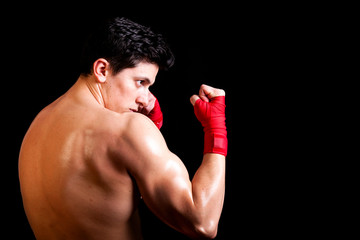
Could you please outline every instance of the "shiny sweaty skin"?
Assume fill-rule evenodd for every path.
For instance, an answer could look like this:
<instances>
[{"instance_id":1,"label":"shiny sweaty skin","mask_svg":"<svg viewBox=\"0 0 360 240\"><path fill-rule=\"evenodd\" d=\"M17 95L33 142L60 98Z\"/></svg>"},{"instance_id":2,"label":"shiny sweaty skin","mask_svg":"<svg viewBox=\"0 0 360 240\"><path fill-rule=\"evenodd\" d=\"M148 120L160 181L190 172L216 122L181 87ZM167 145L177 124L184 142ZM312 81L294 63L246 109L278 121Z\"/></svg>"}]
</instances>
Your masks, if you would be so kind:
<instances>
[{"instance_id":1,"label":"shiny sweaty skin","mask_svg":"<svg viewBox=\"0 0 360 240\"><path fill-rule=\"evenodd\" d=\"M111 148L122 137L122 133L127 126L130 116L119 116L104 109L87 107L74 103L66 95L41 112L36 118L24 140L21 156L20 174L22 187L22 193L26 212L37 239L140 239L139 232L139 221L136 209L140 196L135 184L124 166L115 165L116 156L112 156ZM112 130L118 129L117 133Z\"/></svg>"},{"instance_id":2,"label":"shiny sweaty skin","mask_svg":"<svg viewBox=\"0 0 360 240\"><path fill-rule=\"evenodd\" d=\"M205 154L201 165L191 181L185 167L181 160L167 148L165 141L157 127L150 119L140 112L149 105L152 95L148 89L154 82L158 69L157 65L141 62L135 68L125 69L116 75L112 75L107 60L101 59L94 63L94 73L89 77L80 77L73 87L61 97L41 111L33 121L24 138L19 157L19 175L24 207L30 224L38 240L66 239L70 240L97 239L105 240L126 239L142 239L137 207L141 196L149 208L165 223L192 238L212 238L216 235L217 227L223 205L225 182L225 157L218 154ZM224 93L206 85L213 93L206 95L210 98L214 95Z\"/></svg>"}]
</instances>

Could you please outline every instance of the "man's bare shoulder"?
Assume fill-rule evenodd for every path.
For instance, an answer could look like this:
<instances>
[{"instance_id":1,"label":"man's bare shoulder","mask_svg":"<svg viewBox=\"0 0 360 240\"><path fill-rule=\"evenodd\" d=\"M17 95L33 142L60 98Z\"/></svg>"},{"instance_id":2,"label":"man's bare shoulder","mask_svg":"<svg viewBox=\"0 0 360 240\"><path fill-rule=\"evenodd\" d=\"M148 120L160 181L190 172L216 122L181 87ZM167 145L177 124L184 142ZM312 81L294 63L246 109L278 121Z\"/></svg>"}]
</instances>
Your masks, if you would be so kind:
<instances>
[{"instance_id":1,"label":"man's bare shoulder","mask_svg":"<svg viewBox=\"0 0 360 240\"><path fill-rule=\"evenodd\" d=\"M153 131L157 129L156 127L150 119L144 115L140 113L130 112L121 113L121 114L115 112L109 111L101 117L100 121L103 121L103 125L109 127L111 132L117 132L122 135L127 136L137 134L140 132L149 131L147 130Z\"/></svg>"},{"instance_id":2,"label":"man's bare shoulder","mask_svg":"<svg viewBox=\"0 0 360 240\"><path fill-rule=\"evenodd\" d=\"M136 113L128 113L124 115L124 123L126 127L123 132L125 137L129 138L129 140L137 140L141 141L152 140L154 141L159 140L160 137L162 140L162 136L159 130L153 122L146 116L142 114Z\"/></svg>"},{"instance_id":3,"label":"man's bare shoulder","mask_svg":"<svg viewBox=\"0 0 360 240\"><path fill-rule=\"evenodd\" d=\"M144 141L155 141L162 140L162 136L160 132L152 121L146 116L140 113L131 112L121 113L122 114L115 113L111 113L102 120L99 120L108 133L117 139L116 143L122 146L128 145L128 149L133 149L140 145L144 144ZM136 151L139 149L135 149Z\"/></svg>"},{"instance_id":4,"label":"man's bare shoulder","mask_svg":"<svg viewBox=\"0 0 360 240\"><path fill-rule=\"evenodd\" d=\"M150 119L144 115L139 113L127 113L119 115L119 120L121 119L122 122L121 127L121 131L116 140L113 148L121 161L129 162L130 168L134 167L134 164L139 163L143 164L146 159L151 158L162 155L168 152L168 149L165 141L160 131Z\"/></svg>"}]
</instances>

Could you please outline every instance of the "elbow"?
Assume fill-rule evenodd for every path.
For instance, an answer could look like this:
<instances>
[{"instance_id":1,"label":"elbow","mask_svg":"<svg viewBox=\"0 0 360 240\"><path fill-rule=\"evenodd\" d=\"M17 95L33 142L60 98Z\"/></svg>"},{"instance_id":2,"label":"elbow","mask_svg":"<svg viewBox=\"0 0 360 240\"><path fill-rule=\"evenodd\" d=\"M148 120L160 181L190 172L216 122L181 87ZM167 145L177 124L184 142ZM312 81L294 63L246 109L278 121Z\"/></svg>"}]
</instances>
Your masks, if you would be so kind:
<instances>
[{"instance_id":1,"label":"elbow","mask_svg":"<svg viewBox=\"0 0 360 240\"><path fill-rule=\"evenodd\" d=\"M215 222L211 221L206 224L199 225L195 227L195 230L197 237L196 239L213 239L217 236L218 226Z\"/></svg>"}]
</instances>

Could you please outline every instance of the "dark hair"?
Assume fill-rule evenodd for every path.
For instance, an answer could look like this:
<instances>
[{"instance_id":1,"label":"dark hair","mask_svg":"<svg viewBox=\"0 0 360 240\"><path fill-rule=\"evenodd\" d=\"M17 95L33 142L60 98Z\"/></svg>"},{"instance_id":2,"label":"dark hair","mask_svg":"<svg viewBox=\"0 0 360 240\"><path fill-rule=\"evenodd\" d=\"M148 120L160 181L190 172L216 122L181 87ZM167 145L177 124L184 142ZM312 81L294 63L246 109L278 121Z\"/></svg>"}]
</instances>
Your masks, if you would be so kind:
<instances>
[{"instance_id":1,"label":"dark hair","mask_svg":"<svg viewBox=\"0 0 360 240\"><path fill-rule=\"evenodd\" d=\"M80 61L80 70L81 74L87 75L91 73L93 64L98 58L104 58L110 63L110 67L114 74L115 74L126 68L134 67L141 61L145 61L157 64L160 69L166 70L172 66L174 62L174 57L170 49L162 36L163 35L153 33L150 29L125 18L120 18L116 17L108 20L102 25L95 29L95 30L88 38L84 45Z\"/></svg>"}]
</instances>

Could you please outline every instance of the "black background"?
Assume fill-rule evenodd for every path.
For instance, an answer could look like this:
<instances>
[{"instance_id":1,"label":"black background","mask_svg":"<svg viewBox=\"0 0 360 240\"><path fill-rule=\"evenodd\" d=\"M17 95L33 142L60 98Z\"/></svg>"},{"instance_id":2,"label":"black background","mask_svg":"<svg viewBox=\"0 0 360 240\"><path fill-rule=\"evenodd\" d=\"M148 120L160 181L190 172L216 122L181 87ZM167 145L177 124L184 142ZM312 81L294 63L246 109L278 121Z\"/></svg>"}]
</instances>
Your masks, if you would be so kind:
<instances>
[{"instance_id":1,"label":"black background","mask_svg":"<svg viewBox=\"0 0 360 240\"><path fill-rule=\"evenodd\" d=\"M74 84L78 76L77 63L83 40L99 19L111 16L123 16L147 26L166 37L176 58L174 67L167 72L160 72L152 90L159 100L164 114L164 125L161 130L171 151L182 159L192 177L201 162L203 142L202 128L195 117L189 99L192 94L197 93L202 83L224 89L226 93L226 107L229 148L227 163L226 192L224 207L220 221L217 239L254 239L260 237L290 238L308 236L309 232L317 228L317 223L321 210L309 212L321 204L314 199L317 194L314 187L308 188L314 170L309 170L308 154L314 147L316 140L304 141L311 117L302 115L304 108L313 91L302 91L313 84L314 69L321 50L318 34L319 28L308 22L313 13L307 9L303 11L297 6L285 6L286 11L274 5L260 5L250 6L242 4L230 5L218 2L194 5L188 3L160 5L145 5L138 3L133 7L121 3L114 4L98 3L91 7L53 4L49 6L9 6L9 17L2 19L3 75L2 79L3 103L6 115L3 119L5 136L3 147L7 157L3 162L5 201L4 210L8 216L5 226L14 239L34 239L22 206L17 170L17 160L22 139L31 122L39 111L58 97ZM145 239L187 239L159 221L142 205L142 222Z\"/></svg>"}]
</instances>

